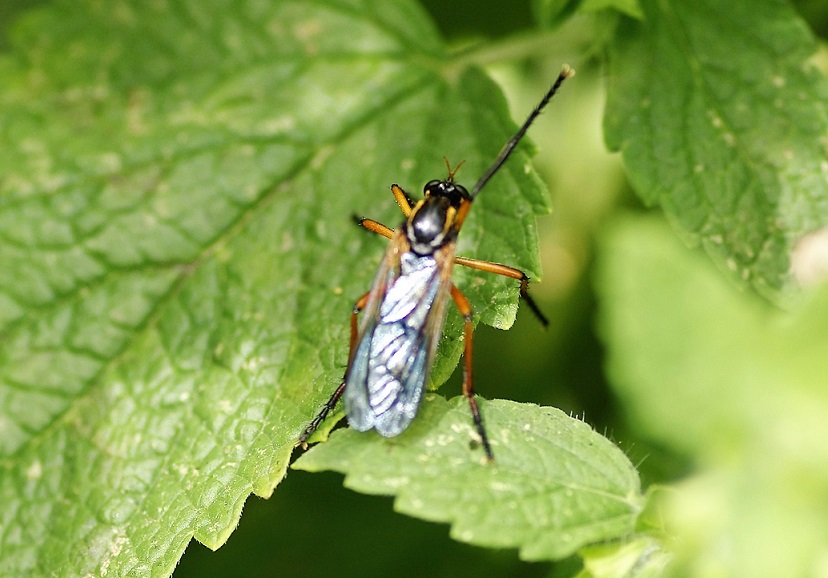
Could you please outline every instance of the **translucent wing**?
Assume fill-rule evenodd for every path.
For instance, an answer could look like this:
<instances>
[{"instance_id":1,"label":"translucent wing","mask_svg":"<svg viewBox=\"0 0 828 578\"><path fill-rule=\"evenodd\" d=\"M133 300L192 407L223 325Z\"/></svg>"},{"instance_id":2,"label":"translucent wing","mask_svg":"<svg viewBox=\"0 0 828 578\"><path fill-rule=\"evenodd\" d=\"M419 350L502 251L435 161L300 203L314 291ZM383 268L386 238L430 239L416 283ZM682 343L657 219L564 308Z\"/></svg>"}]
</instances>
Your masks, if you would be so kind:
<instances>
[{"instance_id":1,"label":"translucent wing","mask_svg":"<svg viewBox=\"0 0 828 578\"><path fill-rule=\"evenodd\" d=\"M454 243L448 244L428 256L420 256L410 251L404 236L398 231L391 242L376 277L360 322L356 348L347 373L344 397L345 410L351 427L359 431L374 429L383 436L393 437L405 430L417 413L429 375L445 318L447 302L450 290L450 277L454 260Z\"/></svg>"}]
</instances>

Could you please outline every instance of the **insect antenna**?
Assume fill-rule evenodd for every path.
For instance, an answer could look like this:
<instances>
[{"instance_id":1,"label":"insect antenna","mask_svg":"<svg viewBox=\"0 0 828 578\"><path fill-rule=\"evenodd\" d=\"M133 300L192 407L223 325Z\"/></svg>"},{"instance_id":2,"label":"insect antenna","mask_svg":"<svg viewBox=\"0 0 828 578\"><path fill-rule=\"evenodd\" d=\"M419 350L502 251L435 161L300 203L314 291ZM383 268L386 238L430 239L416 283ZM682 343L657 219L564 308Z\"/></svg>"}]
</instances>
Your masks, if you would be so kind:
<instances>
[{"instance_id":1,"label":"insect antenna","mask_svg":"<svg viewBox=\"0 0 828 578\"><path fill-rule=\"evenodd\" d=\"M567 65L564 65L560 73L552 86L540 102L529 115L515 135L505 144L494 162L478 181L473 188L470 195L473 200L476 196L485 185L503 165L509 157L530 126L548 103L560 87L564 80L573 76L575 71Z\"/></svg>"},{"instance_id":2,"label":"insect antenna","mask_svg":"<svg viewBox=\"0 0 828 578\"><path fill-rule=\"evenodd\" d=\"M461 166L465 163L465 160L462 160L452 169L448 159L445 157L443 157L445 162L448 173L447 182L454 182L454 177L459 170Z\"/></svg>"}]
</instances>

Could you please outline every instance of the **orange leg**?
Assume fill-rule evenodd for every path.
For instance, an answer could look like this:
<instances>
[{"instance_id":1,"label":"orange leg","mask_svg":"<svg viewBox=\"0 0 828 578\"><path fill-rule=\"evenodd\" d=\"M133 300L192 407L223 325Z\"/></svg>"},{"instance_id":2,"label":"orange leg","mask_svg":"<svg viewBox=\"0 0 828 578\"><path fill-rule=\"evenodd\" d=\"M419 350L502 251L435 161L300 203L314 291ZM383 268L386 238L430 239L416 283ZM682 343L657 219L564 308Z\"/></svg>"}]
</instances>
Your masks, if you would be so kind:
<instances>
[{"instance_id":1,"label":"orange leg","mask_svg":"<svg viewBox=\"0 0 828 578\"><path fill-rule=\"evenodd\" d=\"M406 218L410 216L412 209L410 199L403 189L396 184L392 184L391 189L396 201Z\"/></svg>"},{"instance_id":2,"label":"orange leg","mask_svg":"<svg viewBox=\"0 0 828 578\"><path fill-rule=\"evenodd\" d=\"M523 271L506 265L464 257L455 257L455 263L474 269L509 277L520 281L520 295L544 328L550 323L528 292L529 278ZM391 239L395 230L379 222L368 218L357 218L357 223L367 230ZM403 190L395 185L394 186L403 195L402 200L410 212L410 207L405 199ZM402 202L398 198L398 203Z\"/></svg>"},{"instance_id":3,"label":"orange leg","mask_svg":"<svg viewBox=\"0 0 828 578\"><path fill-rule=\"evenodd\" d=\"M450 291L453 299L464 319L465 329L463 382L462 391L469 403L474 423L485 451L487 460L490 462L494 460L491 448L475 398L472 375L473 363L472 355L473 347L472 341L473 335L472 309L467 297L452 283Z\"/></svg>"},{"instance_id":4,"label":"orange leg","mask_svg":"<svg viewBox=\"0 0 828 578\"><path fill-rule=\"evenodd\" d=\"M470 210L472 204L472 200L464 200L463 202L462 200L455 216L454 224L453 225L456 231L459 232Z\"/></svg>"},{"instance_id":5,"label":"orange leg","mask_svg":"<svg viewBox=\"0 0 828 578\"><path fill-rule=\"evenodd\" d=\"M319 413L311 422L299 437L298 444L304 448L307 448L307 440L335 407L345 390L346 381L345 378L323 407ZM358 313L363 310L367 303L370 291L364 294L354 305L351 316L350 332L349 360L348 364L349 368L355 351L358 331Z\"/></svg>"},{"instance_id":6,"label":"orange leg","mask_svg":"<svg viewBox=\"0 0 828 578\"><path fill-rule=\"evenodd\" d=\"M391 239L394 233L393 229L375 220L363 217L354 217L359 225L372 232L383 236L387 238ZM410 199L403 189L394 183L391 189L397 203L405 216L409 217L412 211Z\"/></svg>"},{"instance_id":7,"label":"orange leg","mask_svg":"<svg viewBox=\"0 0 828 578\"><path fill-rule=\"evenodd\" d=\"M463 257L455 257L455 263L474 269L492 273L516 279L520 281L520 297L525 300L530 309L545 328L550 323L531 297L528 292L529 277L521 270L508 266L496 263Z\"/></svg>"},{"instance_id":8,"label":"orange leg","mask_svg":"<svg viewBox=\"0 0 828 578\"><path fill-rule=\"evenodd\" d=\"M346 378L342 382L317 415L299 437L298 446L307 447L307 440L335 407L344 392L346 384ZM349 368L353 359L358 333L358 314L366 306L370 291L362 296L355 304L351 315L350 332L350 341L348 363ZM379 222L371 219L355 217L358 224L367 230L390 239L394 236L394 230ZM402 188L395 184L391 188L395 198L403 213L408 217L412 211L408 196Z\"/></svg>"},{"instance_id":9,"label":"orange leg","mask_svg":"<svg viewBox=\"0 0 828 578\"><path fill-rule=\"evenodd\" d=\"M520 295L532 312L544 327L548 327L549 321L528 292L529 278L523 271L506 265L464 257L455 257L455 263L474 269L509 277L520 281ZM394 235L394 230L379 222L365 218L356 219L359 225L372 232L390 239Z\"/></svg>"},{"instance_id":10,"label":"orange leg","mask_svg":"<svg viewBox=\"0 0 828 578\"><path fill-rule=\"evenodd\" d=\"M379 222L368 218L360 218L356 220L358 224L369 231L383 236L387 238L391 239L394 233L394 230Z\"/></svg>"}]
</instances>

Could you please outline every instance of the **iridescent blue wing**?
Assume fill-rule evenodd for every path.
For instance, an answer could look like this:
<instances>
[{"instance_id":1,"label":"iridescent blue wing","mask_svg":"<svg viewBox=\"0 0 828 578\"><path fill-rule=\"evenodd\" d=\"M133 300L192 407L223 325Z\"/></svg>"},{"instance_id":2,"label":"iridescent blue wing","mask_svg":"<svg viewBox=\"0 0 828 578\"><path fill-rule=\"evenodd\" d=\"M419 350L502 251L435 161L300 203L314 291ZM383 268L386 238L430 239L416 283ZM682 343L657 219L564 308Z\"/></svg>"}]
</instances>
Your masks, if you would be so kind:
<instances>
[{"instance_id":1,"label":"iridescent blue wing","mask_svg":"<svg viewBox=\"0 0 828 578\"><path fill-rule=\"evenodd\" d=\"M347 373L344 403L350 426L359 431L374 429L383 436L390 437L398 435L407 428L417 413L430 372L444 322L451 283L450 277L454 261L454 243L446 245L430 256L419 256L410 251L402 233L398 232L392 240L377 274L360 322L356 348Z\"/></svg>"}]
</instances>

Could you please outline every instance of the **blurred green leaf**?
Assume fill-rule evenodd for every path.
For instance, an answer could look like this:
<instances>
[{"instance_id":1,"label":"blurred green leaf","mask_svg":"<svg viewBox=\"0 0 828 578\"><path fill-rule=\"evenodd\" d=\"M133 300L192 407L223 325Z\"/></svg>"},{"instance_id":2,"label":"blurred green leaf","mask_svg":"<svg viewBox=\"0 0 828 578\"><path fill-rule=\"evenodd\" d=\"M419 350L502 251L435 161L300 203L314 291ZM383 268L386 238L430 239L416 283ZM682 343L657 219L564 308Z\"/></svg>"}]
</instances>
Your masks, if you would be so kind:
<instances>
[{"instance_id":1,"label":"blurred green leaf","mask_svg":"<svg viewBox=\"0 0 828 578\"><path fill-rule=\"evenodd\" d=\"M573 0L532 0L532 6L533 16L536 22L541 26L550 27L560 23L565 14L571 13L574 8L574 4Z\"/></svg>"},{"instance_id":2,"label":"blurred green leaf","mask_svg":"<svg viewBox=\"0 0 828 578\"><path fill-rule=\"evenodd\" d=\"M618 543L597 545L584 548L580 553L584 559L584 569L575 578L655 578L663 576L669 560L669 555L664 552L660 543L651 537L641 536L631 540Z\"/></svg>"},{"instance_id":3,"label":"blurred green leaf","mask_svg":"<svg viewBox=\"0 0 828 578\"><path fill-rule=\"evenodd\" d=\"M584 12L594 12L606 9L614 9L628 16L641 20L644 16L640 6L638 0L583 0L580 6L580 10Z\"/></svg>"},{"instance_id":4,"label":"blurred green leaf","mask_svg":"<svg viewBox=\"0 0 828 578\"><path fill-rule=\"evenodd\" d=\"M825 136L828 131L828 84L808 61L817 47L811 33L787 3L770 0L755 2L662 2L643 0L643 21L622 20L609 51L608 103L605 118L606 141L611 149L620 150L636 193L649 205L660 205L688 242L702 245L720 266L768 297L774 297L788 283L789 253L802 236L828 224L828 166L825 155Z\"/></svg>"},{"instance_id":5,"label":"blurred green leaf","mask_svg":"<svg viewBox=\"0 0 828 578\"><path fill-rule=\"evenodd\" d=\"M643 504L637 472L620 449L581 421L567 416L559 410L501 400L484 402L481 407L496 459L495 464L482 464L482 449L470 450L470 443L475 437L466 399L461 396L449 401L432 395L422 408L415 423L398 438L388 439L347 429L334 432L328 442L315 447L292 464L296 468L309 471L333 470L346 474L345 486L360 492L396 496L395 510L432 521L450 522L454 539L488 547L518 547L523 560L562 559L587 544L625 537L631 533Z\"/></svg>"},{"instance_id":6,"label":"blurred green leaf","mask_svg":"<svg viewBox=\"0 0 828 578\"><path fill-rule=\"evenodd\" d=\"M335 0L320 2L72 2L65 0L31 12L12 26L11 51L0 58L0 263L0 553L0 574L169 575L192 536L214 549L230 536L249 493L267 496L283 476L297 436L341 378L347 354L348 312L372 278L384 244L354 227L349 217L354 211L396 224L401 218L387 187L397 181L416 196L424 182L444 174L443 156L466 163L457 179L467 184L483 171L515 128L500 92L480 71L453 69L431 24L412 3ZM548 211L548 201L523 146L475 204L460 241L459 253L516 265L537 277L535 215ZM457 278L483 321L505 328L513 321L517 284L464 271ZM451 317L434 384L451 372L462 347L459 322Z\"/></svg>"},{"instance_id":7,"label":"blurred green leaf","mask_svg":"<svg viewBox=\"0 0 828 578\"><path fill-rule=\"evenodd\" d=\"M629 217L610 227L602 244L602 263L597 281L603 311L601 325L609 350L608 369L617 390L631 412L631 421L653 438L693 457L699 467L695 475L672 491L658 494L665 526L677 539L677 575L708 576L714 571L721 575L762 577L821 575L815 571L823 563L828 535L828 384L825 371L825 353L828 349L828 292L825 288L813 294L790 313L779 312L752 295L738 292L698 255L688 254L659 220Z\"/></svg>"}]
</instances>

